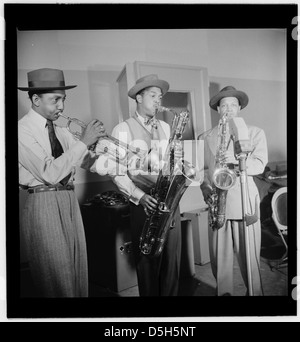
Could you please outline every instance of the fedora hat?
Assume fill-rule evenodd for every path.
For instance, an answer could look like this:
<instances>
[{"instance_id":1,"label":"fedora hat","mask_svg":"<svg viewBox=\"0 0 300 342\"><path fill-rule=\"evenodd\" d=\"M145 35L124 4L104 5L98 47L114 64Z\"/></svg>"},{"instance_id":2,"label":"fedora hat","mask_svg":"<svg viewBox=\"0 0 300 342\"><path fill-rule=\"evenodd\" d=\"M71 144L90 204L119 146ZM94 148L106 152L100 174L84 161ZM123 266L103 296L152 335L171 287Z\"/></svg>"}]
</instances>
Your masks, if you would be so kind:
<instances>
[{"instance_id":1,"label":"fedora hat","mask_svg":"<svg viewBox=\"0 0 300 342\"><path fill-rule=\"evenodd\" d=\"M149 87L157 87L161 89L162 91L162 95L163 95L168 91L169 87L169 83L163 80L160 80L157 75L153 74L151 74L142 77L136 81L136 83L128 92L128 96L134 99L135 99L136 94L140 92L143 89Z\"/></svg>"},{"instance_id":2,"label":"fedora hat","mask_svg":"<svg viewBox=\"0 0 300 342\"><path fill-rule=\"evenodd\" d=\"M38 69L27 73L28 83L28 87L18 87L19 90L26 91L43 91L63 90L70 89L76 87L76 85L72 85L66 86L65 83L63 71L57 69L44 68Z\"/></svg>"},{"instance_id":3,"label":"fedora hat","mask_svg":"<svg viewBox=\"0 0 300 342\"><path fill-rule=\"evenodd\" d=\"M242 109L247 106L249 99L247 95L247 94L242 91L237 90L232 86L226 86L216 95L212 97L209 103L210 107L215 110L217 110L217 108L221 99L225 97L236 97L239 101L241 108Z\"/></svg>"}]
</instances>

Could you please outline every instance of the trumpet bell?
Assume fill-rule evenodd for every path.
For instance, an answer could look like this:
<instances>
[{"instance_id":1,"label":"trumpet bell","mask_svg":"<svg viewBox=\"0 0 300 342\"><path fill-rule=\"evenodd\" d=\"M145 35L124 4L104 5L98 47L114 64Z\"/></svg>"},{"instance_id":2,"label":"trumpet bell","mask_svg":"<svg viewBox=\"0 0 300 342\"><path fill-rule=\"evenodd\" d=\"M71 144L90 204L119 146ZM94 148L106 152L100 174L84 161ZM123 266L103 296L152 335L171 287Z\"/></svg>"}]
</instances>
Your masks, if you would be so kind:
<instances>
[{"instance_id":1,"label":"trumpet bell","mask_svg":"<svg viewBox=\"0 0 300 342\"><path fill-rule=\"evenodd\" d=\"M222 190L228 190L235 185L236 179L236 174L230 169L226 168L222 168L220 169L216 169L213 175L212 180L216 187Z\"/></svg>"},{"instance_id":2,"label":"trumpet bell","mask_svg":"<svg viewBox=\"0 0 300 342\"><path fill-rule=\"evenodd\" d=\"M84 128L86 127L86 124L80 120L75 118L72 118L62 114L63 113L59 113L60 117L61 117L67 120L67 122L66 127L71 134L78 139L80 139Z\"/></svg>"},{"instance_id":3,"label":"trumpet bell","mask_svg":"<svg viewBox=\"0 0 300 342\"><path fill-rule=\"evenodd\" d=\"M77 121L73 120L69 120L66 126L70 133L74 135L77 139L80 139L84 128L83 125L79 124Z\"/></svg>"}]
</instances>

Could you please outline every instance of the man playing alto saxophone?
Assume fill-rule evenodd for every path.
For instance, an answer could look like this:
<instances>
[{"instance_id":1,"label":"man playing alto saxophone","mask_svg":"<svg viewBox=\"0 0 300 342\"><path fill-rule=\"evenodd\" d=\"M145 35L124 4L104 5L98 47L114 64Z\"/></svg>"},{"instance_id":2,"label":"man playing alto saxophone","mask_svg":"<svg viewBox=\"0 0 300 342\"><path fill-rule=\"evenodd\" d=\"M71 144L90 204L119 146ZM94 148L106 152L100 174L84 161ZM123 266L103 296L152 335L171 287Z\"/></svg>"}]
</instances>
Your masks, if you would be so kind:
<instances>
[{"instance_id":1,"label":"man playing alto saxophone","mask_svg":"<svg viewBox=\"0 0 300 342\"><path fill-rule=\"evenodd\" d=\"M147 215L156 209L157 203L156 199L150 195L150 191L154 186L157 179L157 175L146 172L140 172L134 173L125 168L124 175L121 171L123 166L119 165L120 174L112 176L113 181L124 194L127 195L131 203L131 233L133 249L136 264L139 292L140 296L176 296L178 291L181 244L180 227L180 217L178 209L175 218L175 228L170 230L164 249L160 256L156 258L150 258L142 254L139 248L140 238ZM136 111L133 116L117 125L113 130L112 136L128 144L135 142L134 147L140 147L141 150L151 150L163 154L170 136L170 128L168 124L161 120L157 120L155 116L160 105L162 96L165 95L169 88L168 82L161 80L155 75L147 75L137 80L135 85L128 91L128 96L136 101Z\"/></svg>"},{"instance_id":2,"label":"man playing alto saxophone","mask_svg":"<svg viewBox=\"0 0 300 342\"><path fill-rule=\"evenodd\" d=\"M209 232L210 256L212 271L217 283L216 294L220 296L233 295L233 271L234 251L237 258L243 279L249 292L247 276L245 243L242 216L242 202L240 180L238 175L239 167L239 162L234 152L233 142L230 138L228 129L223 130L221 123L238 116L241 110L248 105L248 97L246 93L237 90L231 86L227 86L210 99L209 106L220 114L221 119L219 125L203 133L199 138L204 140L204 152L205 178L200 187L205 201L209 206L211 211L213 206L217 206L216 210L225 211L225 220L218 226L211 221L217 218L209 214ZM249 207L253 210L258 205L259 210L259 193L252 176L263 173L268 160L267 144L264 131L258 127L248 126L248 132L252 151L248 156L246 162L248 193L247 199ZM253 294L257 296L262 295L262 289L260 275L261 226L258 214L258 220L253 224L249 226L250 253ZM212 194L217 190L212 179L216 168L216 159L221 151L222 157L221 164L236 174L236 181L229 190L219 191L219 197L224 199L216 204L213 200ZM225 147L219 144L220 140L224 142ZM226 194L225 199L220 194Z\"/></svg>"}]
</instances>

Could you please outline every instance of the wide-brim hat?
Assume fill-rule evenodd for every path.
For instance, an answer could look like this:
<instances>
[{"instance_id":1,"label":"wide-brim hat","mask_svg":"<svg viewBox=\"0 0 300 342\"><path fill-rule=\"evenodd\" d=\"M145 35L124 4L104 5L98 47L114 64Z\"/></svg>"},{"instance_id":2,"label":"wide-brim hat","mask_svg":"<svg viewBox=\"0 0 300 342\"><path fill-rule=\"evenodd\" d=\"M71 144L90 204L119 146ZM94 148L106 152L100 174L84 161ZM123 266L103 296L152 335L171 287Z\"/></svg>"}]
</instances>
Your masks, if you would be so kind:
<instances>
[{"instance_id":1,"label":"wide-brim hat","mask_svg":"<svg viewBox=\"0 0 300 342\"><path fill-rule=\"evenodd\" d=\"M169 83L163 80L159 79L157 75L153 74L149 75L147 75L142 77L136 81L136 83L128 92L128 96L134 99L135 99L137 93L138 93L142 90L148 87L157 87L161 89L162 91L162 95L164 95L169 89Z\"/></svg>"},{"instance_id":2,"label":"wide-brim hat","mask_svg":"<svg viewBox=\"0 0 300 342\"><path fill-rule=\"evenodd\" d=\"M28 81L28 87L18 87L19 90L26 91L39 91L46 92L44 91L63 90L70 89L75 87L78 85L65 85L65 81L63 71L57 69L45 68L38 69L27 73Z\"/></svg>"},{"instance_id":3,"label":"wide-brim hat","mask_svg":"<svg viewBox=\"0 0 300 342\"><path fill-rule=\"evenodd\" d=\"M216 95L212 97L209 103L209 105L212 109L217 110L217 108L221 99L227 97L236 97L239 101L241 108L242 109L248 105L249 99L247 95L247 94L242 91L237 90L232 86L226 86Z\"/></svg>"}]
</instances>

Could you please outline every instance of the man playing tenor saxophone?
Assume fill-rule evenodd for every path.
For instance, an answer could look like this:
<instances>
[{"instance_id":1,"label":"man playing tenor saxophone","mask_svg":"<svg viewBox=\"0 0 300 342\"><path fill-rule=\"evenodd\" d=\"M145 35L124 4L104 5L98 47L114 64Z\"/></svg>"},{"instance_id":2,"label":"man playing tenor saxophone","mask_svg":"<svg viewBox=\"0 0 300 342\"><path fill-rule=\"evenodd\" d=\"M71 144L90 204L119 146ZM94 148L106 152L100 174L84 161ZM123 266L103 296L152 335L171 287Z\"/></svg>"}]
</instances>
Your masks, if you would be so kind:
<instances>
[{"instance_id":1,"label":"man playing tenor saxophone","mask_svg":"<svg viewBox=\"0 0 300 342\"><path fill-rule=\"evenodd\" d=\"M248 97L246 93L237 90L231 86L227 86L210 99L209 106L220 114L219 125L203 133L199 138L204 140L204 154L205 178L200 187L205 201L209 206L209 245L212 271L217 283L216 296L233 296L233 264L235 252L244 282L248 290L246 295L250 294L248 285L245 241L242 211L242 199L239 172L239 162L234 150L234 145L229 133L228 120L237 117L242 109L248 105ZM258 127L247 126L251 151L248 155L246 162L247 180L247 195L248 207L254 212L256 207L259 210L259 193L252 177L263 172L268 160L267 144L264 131ZM262 295L262 289L260 275L261 226L258 211L257 214L258 220L249 226L249 239L253 295L258 296ZM215 185L216 171L220 180L226 178L228 182L228 188L222 190Z\"/></svg>"},{"instance_id":2,"label":"man playing tenor saxophone","mask_svg":"<svg viewBox=\"0 0 300 342\"><path fill-rule=\"evenodd\" d=\"M140 252L140 239L145 221L148 215L155 210L158 203L156 199L150 195L150 191L155 185L157 179L158 173L145 171L146 172L131 172L124 168L125 172L122 175L122 164L119 167L119 174L111 175L114 182L123 193L130 199L131 209L131 230L132 244L135 260L137 273L139 292L140 296L176 296L178 291L181 244L180 217L178 208L173 220L175 223L170 230L162 252L158 257L152 258ZM154 156L163 155L170 137L170 126L165 122L161 120L157 120L155 116L161 103L161 98L165 95L169 88L168 82L161 80L155 75L147 75L137 80L135 85L128 91L128 96L136 101L136 110L130 118L120 123L113 129L112 136L124 142L142 150L155 152Z\"/></svg>"}]
</instances>

